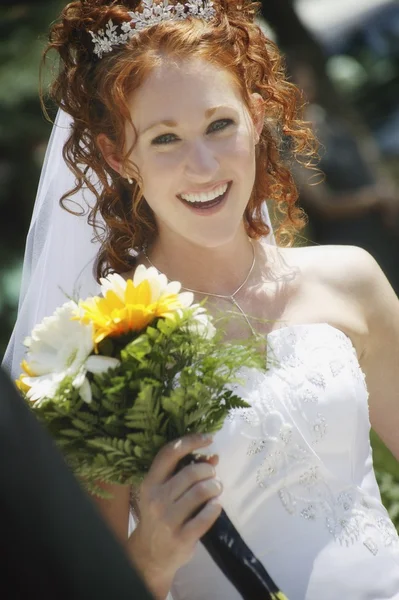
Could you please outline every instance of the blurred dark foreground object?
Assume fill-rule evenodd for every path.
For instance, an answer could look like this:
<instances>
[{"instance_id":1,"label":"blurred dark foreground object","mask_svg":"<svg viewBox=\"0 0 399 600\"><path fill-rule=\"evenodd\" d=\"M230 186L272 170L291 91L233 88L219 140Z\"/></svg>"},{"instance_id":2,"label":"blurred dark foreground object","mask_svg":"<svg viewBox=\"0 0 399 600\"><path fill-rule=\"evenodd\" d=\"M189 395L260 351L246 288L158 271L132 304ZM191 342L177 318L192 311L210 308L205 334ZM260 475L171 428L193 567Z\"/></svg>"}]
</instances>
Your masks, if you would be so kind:
<instances>
[{"instance_id":1,"label":"blurred dark foreground object","mask_svg":"<svg viewBox=\"0 0 399 600\"><path fill-rule=\"evenodd\" d=\"M1 536L0 551L0 599L9 600L36 597L42 600L114 600L152 600L135 572L126 554L97 513L93 503L85 494L66 465L60 453L47 433L31 412L4 371L0 368L0 529Z\"/></svg>"}]
</instances>

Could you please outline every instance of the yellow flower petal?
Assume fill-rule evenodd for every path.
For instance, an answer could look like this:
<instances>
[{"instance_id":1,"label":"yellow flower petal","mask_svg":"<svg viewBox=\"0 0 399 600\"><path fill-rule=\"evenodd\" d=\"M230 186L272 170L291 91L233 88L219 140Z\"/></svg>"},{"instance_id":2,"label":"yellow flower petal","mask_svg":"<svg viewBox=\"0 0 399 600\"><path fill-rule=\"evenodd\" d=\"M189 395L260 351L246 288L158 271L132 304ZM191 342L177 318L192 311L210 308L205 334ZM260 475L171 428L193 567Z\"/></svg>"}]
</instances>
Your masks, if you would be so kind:
<instances>
[{"instance_id":1,"label":"yellow flower petal","mask_svg":"<svg viewBox=\"0 0 399 600\"><path fill-rule=\"evenodd\" d=\"M128 280L125 296L125 300L126 304L135 304L140 305L147 306L152 302L151 288L148 281L144 279L136 288L133 283L132 280Z\"/></svg>"},{"instance_id":2,"label":"yellow flower petal","mask_svg":"<svg viewBox=\"0 0 399 600\"><path fill-rule=\"evenodd\" d=\"M140 270L136 269L137 277L126 281L125 291L116 279L114 284L119 286L115 292L112 288L113 282L110 278L107 283L108 287L104 297L96 297L88 299L79 303L81 314L80 318L86 323L93 323L94 329L93 339L96 346L108 336L116 337L131 331L139 332L143 330L157 317L168 316L184 307L187 302L183 294L181 300L179 294L170 292L181 288L177 286L169 288L166 285L166 278L157 280L158 285L153 285L155 276L159 277L156 272L152 273L144 268Z\"/></svg>"},{"instance_id":3,"label":"yellow flower petal","mask_svg":"<svg viewBox=\"0 0 399 600\"><path fill-rule=\"evenodd\" d=\"M26 360L23 360L21 364L21 367L25 374L31 377L35 377L36 375L37 374L33 372Z\"/></svg>"},{"instance_id":4,"label":"yellow flower petal","mask_svg":"<svg viewBox=\"0 0 399 600\"><path fill-rule=\"evenodd\" d=\"M24 380L26 376L22 375L21 375L19 379L15 380L15 384L18 389L23 393L27 393L30 389L30 386L25 383Z\"/></svg>"}]
</instances>

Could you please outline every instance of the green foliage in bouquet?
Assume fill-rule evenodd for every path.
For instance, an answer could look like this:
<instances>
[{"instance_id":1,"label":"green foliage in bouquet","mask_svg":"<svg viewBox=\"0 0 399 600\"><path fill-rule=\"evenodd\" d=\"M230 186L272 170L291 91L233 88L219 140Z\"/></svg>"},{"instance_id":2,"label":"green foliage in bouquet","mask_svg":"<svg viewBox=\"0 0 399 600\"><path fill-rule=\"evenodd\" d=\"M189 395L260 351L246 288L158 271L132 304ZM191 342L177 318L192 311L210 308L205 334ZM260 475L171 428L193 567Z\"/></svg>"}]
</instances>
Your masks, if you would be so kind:
<instances>
[{"instance_id":1,"label":"green foliage in bouquet","mask_svg":"<svg viewBox=\"0 0 399 600\"><path fill-rule=\"evenodd\" d=\"M45 399L34 411L53 435L75 474L82 477L91 492L106 496L96 484L98 480L110 483L138 484L148 470L159 449L167 442L189 433L213 433L220 429L227 414L232 408L249 406L246 402L234 393L232 384L239 380L239 368L246 367L265 370L266 358L255 345L255 341L236 344L222 342L220 334L208 338L192 330L192 318L189 310L173 319L156 319L141 333L133 339L131 335L104 339L99 345L99 354L120 358L119 366L99 374L88 374L92 395L91 403L85 402L72 384L72 376L65 377L53 398Z\"/></svg>"}]
</instances>

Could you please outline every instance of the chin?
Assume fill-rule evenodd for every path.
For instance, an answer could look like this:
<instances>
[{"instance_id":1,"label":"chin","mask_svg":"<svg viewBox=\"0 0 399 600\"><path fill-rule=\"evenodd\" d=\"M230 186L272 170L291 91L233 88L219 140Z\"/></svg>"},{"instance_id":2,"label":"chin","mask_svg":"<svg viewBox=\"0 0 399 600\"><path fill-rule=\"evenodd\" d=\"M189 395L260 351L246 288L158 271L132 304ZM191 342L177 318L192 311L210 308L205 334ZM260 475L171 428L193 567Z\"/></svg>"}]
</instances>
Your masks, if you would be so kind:
<instances>
[{"instance_id":1,"label":"chin","mask_svg":"<svg viewBox=\"0 0 399 600\"><path fill-rule=\"evenodd\" d=\"M188 231L184 237L193 244L201 248L208 249L214 249L233 243L234 241L239 235L244 227L243 221L242 220L238 226L226 228L208 228L208 230L201 235L197 230L193 236L187 235Z\"/></svg>"}]
</instances>

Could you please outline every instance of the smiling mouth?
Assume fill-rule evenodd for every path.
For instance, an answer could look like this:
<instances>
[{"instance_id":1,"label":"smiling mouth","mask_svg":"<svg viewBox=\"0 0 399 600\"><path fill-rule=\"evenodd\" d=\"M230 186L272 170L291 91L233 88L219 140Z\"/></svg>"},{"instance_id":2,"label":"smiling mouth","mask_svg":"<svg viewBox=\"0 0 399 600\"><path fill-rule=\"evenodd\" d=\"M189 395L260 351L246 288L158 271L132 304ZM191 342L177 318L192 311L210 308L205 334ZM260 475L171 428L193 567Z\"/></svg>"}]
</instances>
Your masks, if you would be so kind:
<instances>
[{"instance_id":1,"label":"smiling mouth","mask_svg":"<svg viewBox=\"0 0 399 600\"><path fill-rule=\"evenodd\" d=\"M203 210L207 210L217 206L217 205L221 204L227 195L230 189L232 182L230 181L227 186L226 190L221 194L215 198L205 201L190 201L185 199L180 196L178 196L181 201L186 205L192 208Z\"/></svg>"}]
</instances>

